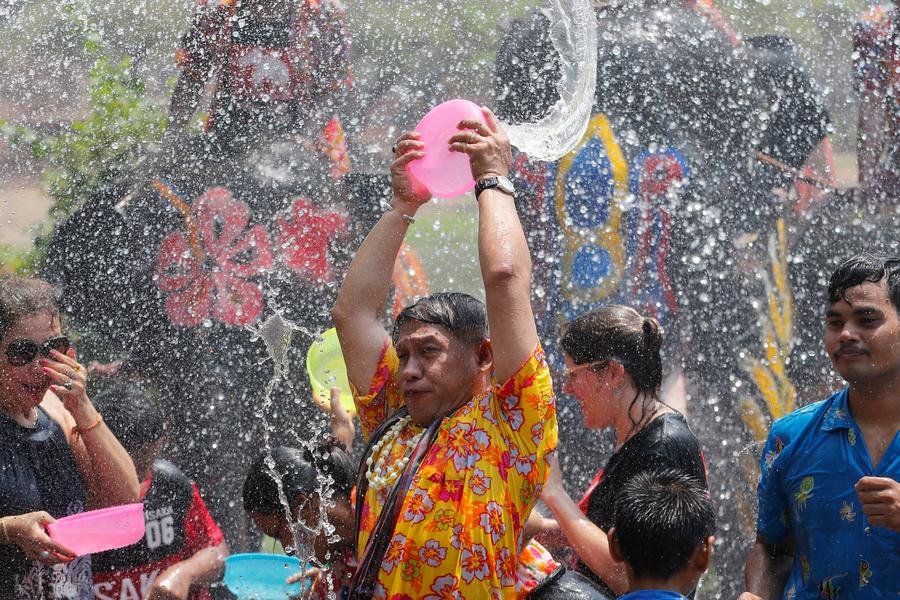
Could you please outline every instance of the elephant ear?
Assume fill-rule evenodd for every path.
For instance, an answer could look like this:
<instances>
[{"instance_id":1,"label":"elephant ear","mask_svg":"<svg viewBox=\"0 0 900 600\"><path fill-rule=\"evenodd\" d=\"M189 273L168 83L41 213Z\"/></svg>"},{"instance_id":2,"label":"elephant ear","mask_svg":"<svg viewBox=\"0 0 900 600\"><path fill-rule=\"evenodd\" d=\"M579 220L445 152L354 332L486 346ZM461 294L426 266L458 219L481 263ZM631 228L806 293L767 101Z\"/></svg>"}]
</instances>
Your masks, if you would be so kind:
<instances>
[{"instance_id":1,"label":"elephant ear","mask_svg":"<svg viewBox=\"0 0 900 600\"><path fill-rule=\"evenodd\" d=\"M130 254L128 248L125 219L115 209L115 204L125 191L121 188L111 187L100 191L89 199L71 215L57 225L50 237L42 276L62 290L63 311L79 327L109 334L117 329L109 320L122 313L128 298L128 265Z\"/></svg>"},{"instance_id":2,"label":"elephant ear","mask_svg":"<svg viewBox=\"0 0 900 600\"><path fill-rule=\"evenodd\" d=\"M597 109L634 130L643 142L654 141L675 147L686 153L696 146L701 157L706 149L716 149L710 153L722 158L733 156L735 164L744 161L750 145L747 133L731 124L747 119L750 108L747 101L754 94L750 84L742 79L742 59L726 35L708 19L689 8L671 2L662 8L655 3L624 3L598 22L598 47Z\"/></svg>"},{"instance_id":3,"label":"elephant ear","mask_svg":"<svg viewBox=\"0 0 900 600\"><path fill-rule=\"evenodd\" d=\"M766 93L764 109L769 115L769 125L762 134L759 150L795 168L800 168L805 164L811 152L827 134L831 119L821 92L816 88L809 74L797 55L792 39L781 36L770 35L747 38L748 54L754 66L754 88Z\"/></svg>"}]
</instances>

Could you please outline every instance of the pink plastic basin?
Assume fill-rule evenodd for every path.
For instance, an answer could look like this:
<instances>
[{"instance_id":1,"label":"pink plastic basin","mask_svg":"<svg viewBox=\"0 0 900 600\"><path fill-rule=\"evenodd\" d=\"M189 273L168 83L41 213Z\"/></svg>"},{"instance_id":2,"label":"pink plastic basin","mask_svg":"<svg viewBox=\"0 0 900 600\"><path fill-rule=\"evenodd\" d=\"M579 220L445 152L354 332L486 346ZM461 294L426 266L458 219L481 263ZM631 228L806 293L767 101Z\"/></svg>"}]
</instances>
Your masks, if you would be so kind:
<instances>
[{"instance_id":1,"label":"pink plastic basin","mask_svg":"<svg viewBox=\"0 0 900 600\"><path fill-rule=\"evenodd\" d=\"M425 157L410 163L409 169L413 176L428 189L432 195L441 198L451 198L462 194L474 188L475 182L472 176L468 155L458 152L449 152L449 138L460 131L457 126L462 119L473 119L484 122L482 111L479 106L467 100L457 99L442 103L431 110L414 129L421 134L420 140L425 143Z\"/></svg>"},{"instance_id":2,"label":"pink plastic basin","mask_svg":"<svg viewBox=\"0 0 900 600\"><path fill-rule=\"evenodd\" d=\"M68 548L79 555L89 554L124 547L138 542L143 538L145 531L144 510L143 503L134 503L81 513L62 518L46 526L50 538Z\"/></svg>"}]
</instances>

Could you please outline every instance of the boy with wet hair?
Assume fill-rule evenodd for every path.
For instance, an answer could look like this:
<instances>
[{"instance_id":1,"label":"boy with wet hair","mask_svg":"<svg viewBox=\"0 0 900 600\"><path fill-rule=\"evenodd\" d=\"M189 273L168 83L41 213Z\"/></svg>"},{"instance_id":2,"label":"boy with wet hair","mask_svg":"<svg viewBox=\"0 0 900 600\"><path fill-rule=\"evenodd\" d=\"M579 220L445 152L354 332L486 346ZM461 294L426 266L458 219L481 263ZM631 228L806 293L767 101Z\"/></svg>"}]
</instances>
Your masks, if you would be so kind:
<instances>
[{"instance_id":1,"label":"boy with wet hair","mask_svg":"<svg viewBox=\"0 0 900 600\"><path fill-rule=\"evenodd\" d=\"M610 553L615 561L624 562L630 591L619 600L685 599L696 587L712 556L715 530L715 513L709 493L702 482L678 469L669 469L643 471L634 476L623 485L616 499L614 524L609 533Z\"/></svg>"},{"instance_id":2,"label":"boy with wet hair","mask_svg":"<svg viewBox=\"0 0 900 600\"><path fill-rule=\"evenodd\" d=\"M123 598L201 600L210 598L207 586L221 578L228 549L221 531L207 510L196 484L174 465L158 457L165 441L164 419L161 411L145 391L136 385L116 382L95 396L95 404L103 413L105 422L132 458L140 480L146 530L144 538L134 545L93 555L93 597L98 600Z\"/></svg>"}]
</instances>

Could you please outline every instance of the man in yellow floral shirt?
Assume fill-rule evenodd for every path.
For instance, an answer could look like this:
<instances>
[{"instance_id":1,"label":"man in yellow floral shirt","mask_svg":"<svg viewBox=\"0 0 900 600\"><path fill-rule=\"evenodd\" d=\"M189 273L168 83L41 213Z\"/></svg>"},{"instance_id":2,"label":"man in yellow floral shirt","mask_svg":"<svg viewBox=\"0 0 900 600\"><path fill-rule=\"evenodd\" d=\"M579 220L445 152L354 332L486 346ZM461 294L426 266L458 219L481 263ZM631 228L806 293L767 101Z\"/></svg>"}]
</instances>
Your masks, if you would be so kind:
<instances>
[{"instance_id":1,"label":"man in yellow floral shirt","mask_svg":"<svg viewBox=\"0 0 900 600\"><path fill-rule=\"evenodd\" d=\"M390 337L380 321L397 253L419 207L431 197L408 173L409 162L424 157L424 145L415 131L399 137L392 172L394 198L392 209L385 213L359 249L341 289L333 313L364 433L370 438L358 496L358 551L361 567L354 580L352 598L506 598L523 596L528 586L517 572L522 529L548 475L548 454L555 449L557 438L555 403L548 369L538 339L530 303L531 259L506 176L511 164L509 140L492 113L484 108L484 121L462 121L459 132L448 140L452 150L468 154L476 186L479 217L478 246L487 306L470 296L456 293L436 294L407 307L396 320Z\"/></svg>"}]
</instances>

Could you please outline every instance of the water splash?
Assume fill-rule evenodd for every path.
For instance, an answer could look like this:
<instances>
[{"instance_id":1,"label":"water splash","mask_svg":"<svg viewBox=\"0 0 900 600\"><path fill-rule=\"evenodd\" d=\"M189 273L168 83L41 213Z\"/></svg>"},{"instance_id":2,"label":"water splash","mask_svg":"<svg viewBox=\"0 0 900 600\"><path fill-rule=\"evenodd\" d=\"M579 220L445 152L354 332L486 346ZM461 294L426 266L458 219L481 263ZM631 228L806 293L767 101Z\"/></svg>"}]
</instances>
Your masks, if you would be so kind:
<instances>
[{"instance_id":1,"label":"water splash","mask_svg":"<svg viewBox=\"0 0 900 600\"><path fill-rule=\"evenodd\" d=\"M248 325L247 330L252 333L251 341L262 340L265 344L268 355L272 358L276 376L282 376L286 374L288 355L294 330L300 328L295 324L285 318L280 311L276 311L257 328Z\"/></svg>"},{"instance_id":2,"label":"water splash","mask_svg":"<svg viewBox=\"0 0 900 600\"><path fill-rule=\"evenodd\" d=\"M319 522L312 528L299 519L295 519L283 486L284 473L278 471L273 457L269 422L265 416L272 405L272 394L277 384L284 379L288 379L288 369L289 353L294 332L300 332L317 341L322 339L321 333L311 331L285 318L281 311L275 308L273 313L257 327L247 326L246 329L252 333L251 341L262 340L273 363L273 376L265 385L263 402L256 414L263 422L263 430L265 453L264 463L268 473L276 483L279 501L283 508L285 517L290 529L294 548L285 548L286 552L291 553L299 558L306 567L325 567L316 560L311 542L318 532L324 532L330 542L335 541L335 528L327 519L327 509L332 503L334 481L331 476L321 472L317 474L318 493L321 499ZM334 597L330 579L326 578L329 597ZM314 442L300 442L313 450Z\"/></svg>"},{"instance_id":3,"label":"water splash","mask_svg":"<svg viewBox=\"0 0 900 600\"><path fill-rule=\"evenodd\" d=\"M269 431L269 424L266 419L265 414L272 404L272 392L280 379L287 376L288 360L288 353L295 326L277 310L257 328L246 326L253 335L252 341L262 340L266 344L266 349L274 364L273 375L265 387L263 401L256 414L264 421L263 434L266 455L264 461L268 473L276 483L279 500L281 504L293 538L293 546L297 554L308 554L305 545L301 543L301 532L304 538L315 532L300 521L295 523L289 501L283 489L283 473L278 472L272 453L272 447Z\"/></svg>"},{"instance_id":4,"label":"water splash","mask_svg":"<svg viewBox=\"0 0 900 600\"><path fill-rule=\"evenodd\" d=\"M543 118L534 123L504 124L513 145L536 160L555 161L574 149L581 140L587 129L594 101L597 69L597 29L593 0L551 0L547 16L550 21L550 39L560 58L560 79L556 87L560 97Z\"/></svg>"}]
</instances>

